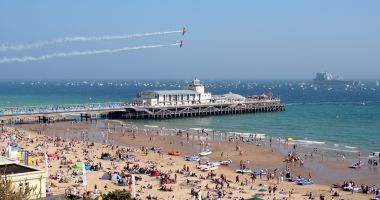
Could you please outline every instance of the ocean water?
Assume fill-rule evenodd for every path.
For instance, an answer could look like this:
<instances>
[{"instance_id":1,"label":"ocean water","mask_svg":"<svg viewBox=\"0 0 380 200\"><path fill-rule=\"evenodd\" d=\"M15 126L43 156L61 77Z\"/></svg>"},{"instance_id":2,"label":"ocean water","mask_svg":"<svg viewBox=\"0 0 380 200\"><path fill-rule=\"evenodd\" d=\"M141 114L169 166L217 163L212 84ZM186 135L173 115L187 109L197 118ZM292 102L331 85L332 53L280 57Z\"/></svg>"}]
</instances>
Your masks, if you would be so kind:
<instances>
[{"instance_id":1,"label":"ocean water","mask_svg":"<svg viewBox=\"0 0 380 200\"><path fill-rule=\"evenodd\" d=\"M380 88L375 81L363 81L356 86L316 87L311 81L293 80L259 81L237 80L209 80L204 82L207 91L217 94L232 92L244 95L260 94L270 92L275 96L280 97L286 105L286 111L280 112L250 114L178 119L172 120L138 121L132 122L141 125L157 125L161 127L182 128L206 128L221 131L229 131L250 133L255 132L264 133L269 136L284 137L293 137L300 145L319 145L327 150L336 150L353 153L360 152L380 151ZM179 89L185 86L188 82L171 80L159 81L30 81L0 82L0 107L6 107L36 105L74 104L83 103L108 102L127 102L132 100L140 90L169 89Z\"/></svg>"}]
</instances>

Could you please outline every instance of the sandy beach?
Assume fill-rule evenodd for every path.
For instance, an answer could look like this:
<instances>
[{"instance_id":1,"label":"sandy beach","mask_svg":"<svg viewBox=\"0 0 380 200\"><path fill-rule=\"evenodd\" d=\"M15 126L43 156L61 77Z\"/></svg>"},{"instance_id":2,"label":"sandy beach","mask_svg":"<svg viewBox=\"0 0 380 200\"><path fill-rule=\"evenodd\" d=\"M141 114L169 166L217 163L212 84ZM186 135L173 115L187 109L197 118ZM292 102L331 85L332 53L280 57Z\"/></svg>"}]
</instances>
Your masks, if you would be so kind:
<instances>
[{"instance_id":1,"label":"sandy beach","mask_svg":"<svg viewBox=\"0 0 380 200\"><path fill-rule=\"evenodd\" d=\"M95 196L116 189L132 190L129 183L132 174L138 177L136 184L136 192L137 198L145 199L150 196L154 199L192 199L199 194L210 199L247 199L255 196L259 196L264 199L309 199L311 193L314 198L335 199L367 199L371 196L358 191L352 192L344 191L340 188L331 188L331 183L321 181L311 185L300 185L294 182L289 182L286 177L287 172L292 178L301 175L305 177L312 176L311 180L319 180L320 172L311 166L321 165L329 171L342 171L342 173L350 173L346 162L332 160L323 162L315 160L311 161L305 160L305 165L300 167L299 161L293 162L286 162L288 157L274 147L277 141L270 144L266 141L241 142L239 137L226 139L212 140L204 133L191 134L160 129L139 129L123 130L117 127L109 129L98 124L84 123L61 122L52 124L26 124L13 127L6 127L6 131L2 135L2 139L13 134L17 135L17 143L22 147L30 151L33 156L37 157L44 153L57 153L58 157L49 158L49 195L71 193L79 195ZM213 171L202 171L196 168L208 160L212 161L231 160L230 166L219 166ZM212 153L199 161L186 161L183 156L196 154L209 148ZM86 171L88 183L85 187L81 182L82 169L73 167L78 163L84 162L93 169ZM367 177L365 173L357 175L356 183L361 184L376 181ZM255 177L248 173L243 174L234 172L243 166L259 173ZM339 179L334 179L335 183L343 184L343 180L349 181L350 179L343 177ZM43 162L39 163L29 163L36 167L45 168ZM167 153L179 151L180 156L172 156ZM101 158L102 153L109 153L109 159ZM339 193L339 197L333 197L334 192ZM105 176L110 174L112 181ZM156 146L156 151L150 150ZM118 174L114 180L113 174ZM107 145L104 140L108 137ZM373 170L375 175L379 174Z\"/></svg>"}]
</instances>

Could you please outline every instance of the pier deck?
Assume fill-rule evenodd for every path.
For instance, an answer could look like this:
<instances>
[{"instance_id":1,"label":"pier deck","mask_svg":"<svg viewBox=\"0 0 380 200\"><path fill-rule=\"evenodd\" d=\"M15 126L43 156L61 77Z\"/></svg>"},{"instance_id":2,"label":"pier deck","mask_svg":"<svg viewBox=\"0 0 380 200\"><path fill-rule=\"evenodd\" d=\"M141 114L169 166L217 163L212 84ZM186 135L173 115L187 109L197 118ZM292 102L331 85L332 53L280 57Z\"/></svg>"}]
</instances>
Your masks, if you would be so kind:
<instances>
[{"instance_id":1,"label":"pier deck","mask_svg":"<svg viewBox=\"0 0 380 200\"><path fill-rule=\"evenodd\" d=\"M279 99L275 99L271 100L246 101L238 103L218 103L202 104L182 105L158 106L136 107L127 107L124 112L117 111L108 113L108 117L112 119L170 119L175 118L196 117L203 116L222 115L239 114L250 113L265 112L284 111L285 107L284 106Z\"/></svg>"},{"instance_id":2,"label":"pier deck","mask_svg":"<svg viewBox=\"0 0 380 200\"><path fill-rule=\"evenodd\" d=\"M35 118L36 121L46 123L54 120L65 115L74 114L80 115L81 119L89 120L98 118L101 114L109 118L114 119L165 119L191 117L236 114L264 112L282 111L286 109L279 99L274 99L270 100L252 100L236 103L216 103L202 104L180 105L152 106L138 106L120 102L92 104L82 104L47 106L14 107L10 108L0 108L0 121L19 120L30 118Z\"/></svg>"}]
</instances>

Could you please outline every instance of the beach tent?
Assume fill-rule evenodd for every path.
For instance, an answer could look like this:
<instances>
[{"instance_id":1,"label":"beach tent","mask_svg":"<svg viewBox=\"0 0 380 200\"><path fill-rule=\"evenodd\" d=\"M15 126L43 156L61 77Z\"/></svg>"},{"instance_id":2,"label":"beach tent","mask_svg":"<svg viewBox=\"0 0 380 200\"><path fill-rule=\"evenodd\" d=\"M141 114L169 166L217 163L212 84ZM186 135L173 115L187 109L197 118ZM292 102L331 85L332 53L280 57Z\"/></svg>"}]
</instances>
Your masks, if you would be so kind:
<instances>
[{"instance_id":1,"label":"beach tent","mask_svg":"<svg viewBox=\"0 0 380 200\"><path fill-rule=\"evenodd\" d=\"M264 188L262 188L257 191L262 192L266 192L268 190Z\"/></svg>"},{"instance_id":2,"label":"beach tent","mask_svg":"<svg viewBox=\"0 0 380 200\"><path fill-rule=\"evenodd\" d=\"M110 180L111 178L109 174L108 173L104 173L101 178L101 179L106 180Z\"/></svg>"},{"instance_id":3,"label":"beach tent","mask_svg":"<svg viewBox=\"0 0 380 200\"><path fill-rule=\"evenodd\" d=\"M49 157L58 157L59 155L55 153L51 153L46 155Z\"/></svg>"},{"instance_id":4,"label":"beach tent","mask_svg":"<svg viewBox=\"0 0 380 200\"><path fill-rule=\"evenodd\" d=\"M289 137L288 139L287 137L287 142L292 142L293 140L293 138Z\"/></svg>"},{"instance_id":5,"label":"beach tent","mask_svg":"<svg viewBox=\"0 0 380 200\"><path fill-rule=\"evenodd\" d=\"M9 139L11 140L9 141L15 141L16 140L16 136L15 135L11 135Z\"/></svg>"},{"instance_id":6,"label":"beach tent","mask_svg":"<svg viewBox=\"0 0 380 200\"><path fill-rule=\"evenodd\" d=\"M156 171L152 171L150 174L150 176L160 176L160 173L157 169Z\"/></svg>"},{"instance_id":7,"label":"beach tent","mask_svg":"<svg viewBox=\"0 0 380 200\"><path fill-rule=\"evenodd\" d=\"M122 178L121 177L119 174L116 173L112 175L111 180L116 181Z\"/></svg>"},{"instance_id":8,"label":"beach tent","mask_svg":"<svg viewBox=\"0 0 380 200\"><path fill-rule=\"evenodd\" d=\"M105 160L109 160L110 158L110 154L108 153L102 153L101 155L101 159Z\"/></svg>"},{"instance_id":9,"label":"beach tent","mask_svg":"<svg viewBox=\"0 0 380 200\"><path fill-rule=\"evenodd\" d=\"M83 168L82 167L82 163L77 163L72 167L79 169Z\"/></svg>"},{"instance_id":10,"label":"beach tent","mask_svg":"<svg viewBox=\"0 0 380 200\"><path fill-rule=\"evenodd\" d=\"M91 170L92 166L90 165L85 165L85 170Z\"/></svg>"}]
</instances>

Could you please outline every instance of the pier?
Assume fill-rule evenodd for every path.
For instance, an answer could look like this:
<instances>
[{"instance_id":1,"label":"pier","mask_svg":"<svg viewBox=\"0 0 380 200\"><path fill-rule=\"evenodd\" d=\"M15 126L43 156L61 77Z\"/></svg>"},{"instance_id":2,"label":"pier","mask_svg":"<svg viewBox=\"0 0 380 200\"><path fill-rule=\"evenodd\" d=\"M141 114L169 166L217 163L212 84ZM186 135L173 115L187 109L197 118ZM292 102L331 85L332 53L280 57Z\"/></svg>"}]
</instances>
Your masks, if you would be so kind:
<instances>
[{"instance_id":1,"label":"pier","mask_svg":"<svg viewBox=\"0 0 380 200\"><path fill-rule=\"evenodd\" d=\"M246 101L238 103L216 103L204 104L182 105L160 106L131 107L125 108L125 111L118 111L110 112L107 117L111 119L143 119L147 120L156 119L172 119L176 118L197 117L205 116L222 115L242 114L251 113L267 112L284 111L285 107L279 99L271 99L273 100L268 100Z\"/></svg>"},{"instance_id":2,"label":"pier","mask_svg":"<svg viewBox=\"0 0 380 200\"><path fill-rule=\"evenodd\" d=\"M3 123L10 121L21 123L25 121L34 121L40 123L50 123L65 118L69 115L77 115L81 121L91 121L100 118L101 116L112 119L168 119L191 117L196 117L218 115L223 115L240 114L265 112L284 111L285 107L279 99L272 99L270 100L245 100L244 102L234 103L215 103L201 104L179 105L150 106L138 105L134 105L122 102L91 104L76 104L68 105L19 107L5 108L0 108L0 121Z\"/></svg>"}]
</instances>

